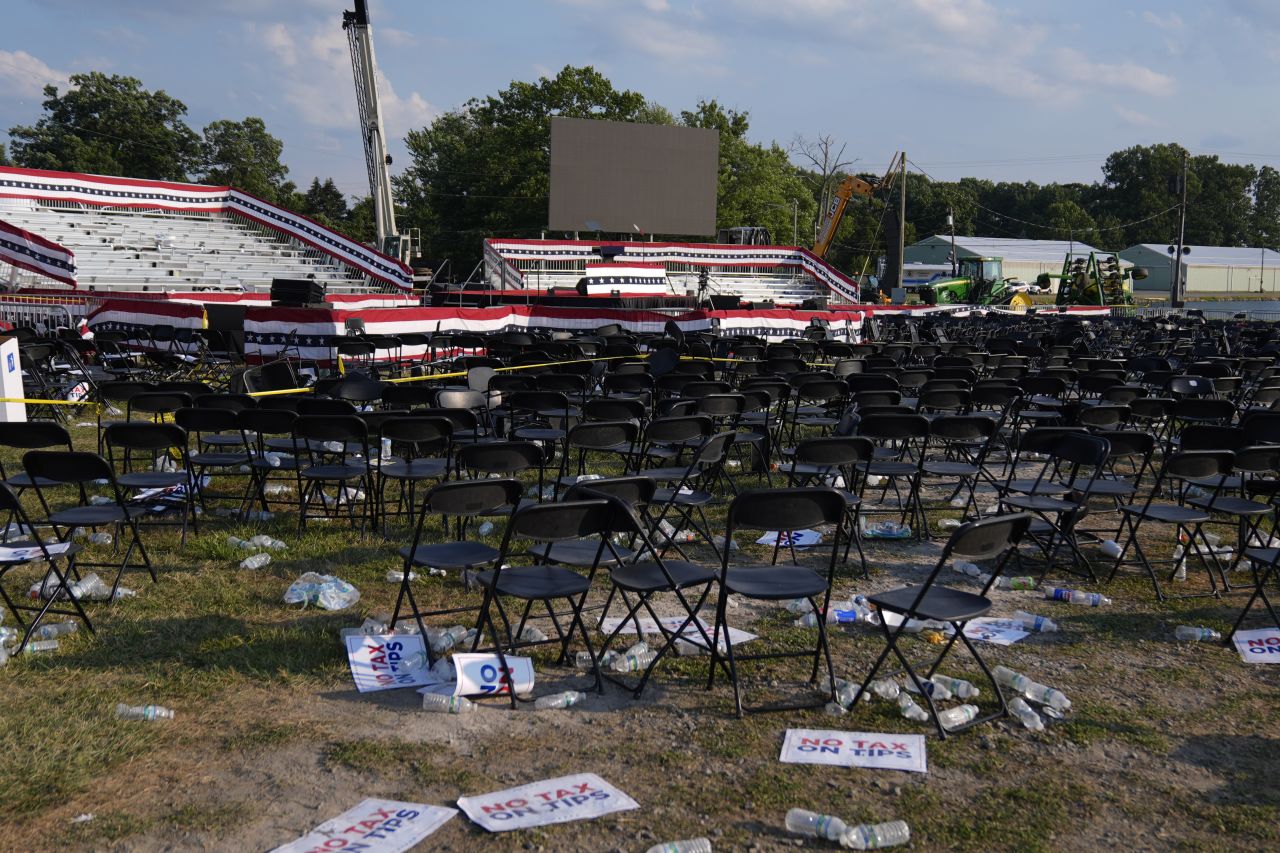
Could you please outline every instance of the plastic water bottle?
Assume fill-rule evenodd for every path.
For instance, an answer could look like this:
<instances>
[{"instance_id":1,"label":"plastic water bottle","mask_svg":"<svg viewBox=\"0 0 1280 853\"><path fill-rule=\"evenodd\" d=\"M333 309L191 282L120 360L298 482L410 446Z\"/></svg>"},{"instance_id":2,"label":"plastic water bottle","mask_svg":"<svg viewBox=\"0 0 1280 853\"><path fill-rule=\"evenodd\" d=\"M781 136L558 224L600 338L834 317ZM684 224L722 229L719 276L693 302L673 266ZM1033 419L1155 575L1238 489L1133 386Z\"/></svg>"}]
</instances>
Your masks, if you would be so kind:
<instances>
[{"instance_id":1,"label":"plastic water bottle","mask_svg":"<svg viewBox=\"0 0 1280 853\"><path fill-rule=\"evenodd\" d=\"M709 647L682 639L677 639L673 645L677 656L684 657L694 657L710 655Z\"/></svg>"},{"instance_id":2,"label":"plastic water bottle","mask_svg":"<svg viewBox=\"0 0 1280 853\"><path fill-rule=\"evenodd\" d=\"M1123 552L1122 546L1114 540L1103 540L1100 546L1100 550L1103 555L1114 560L1120 558Z\"/></svg>"},{"instance_id":3,"label":"plastic water bottle","mask_svg":"<svg viewBox=\"0 0 1280 853\"><path fill-rule=\"evenodd\" d=\"M848 829L844 821L837 817L821 814L798 808L793 808L788 811L785 820L786 829L791 833L810 837L824 838L830 840L837 841L843 838Z\"/></svg>"},{"instance_id":4,"label":"plastic water bottle","mask_svg":"<svg viewBox=\"0 0 1280 853\"><path fill-rule=\"evenodd\" d=\"M957 560L952 563L951 568L958 573L971 577L978 578L982 573L980 568L975 564L969 561Z\"/></svg>"},{"instance_id":5,"label":"plastic water bottle","mask_svg":"<svg viewBox=\"0 0 1280 853\"><path fill-rule=\"evenodd\" d=\"M924 692L936 701L944 701L952 698L952 693L947 687L935 681L927 679L921 679L921 686ZM915 693L922 692L918 689L914 680L910 678L904 679L906 690Z\"/></svg>"},{"instance_id":6,"label":"plastic water bottle","mask_svg":"<svg viewBox=\"0 0 1280 853\"><path fill-rule=\"evenodd\" d=\"M920 722L926 722L929 718L928 713L913 700L907 692L900 692L897 697L897 702L902 716L908 719Z\"/></svg>"},{"instance_id":7,"label":"plastic water bottle","mask_svg":"<svg viewBox=\"0 0 1280 853\"><path fill-rule=\"evenodd\" d=\"M265 534L261 534L253 537L249 540L252 546L278 551L284 550L288 550L288 545L282 541Z\"/></svg>"},{"instance_id":8,"label":"plastic water bottle","mask_svg":"<svg viewBox=\"0 0 1280 853\"><path fill-rule=\"evenodd\" d=\"M877 824L863 824L849 828L841 840L841 845L847 849L870 850L902 845L910 840L910 829L904 821L899 820Z\"/></svg>"},{"instance_id":9,"label":"plastic water bottle","mask_svg":"<svg viewBox=\"0 0 1280 853\"><path fill-rule=\"evenodd\" d=\"M637 656L650 651L650 648L646 641L642 639L631 646L622 653L622 657L631 656Z\"/></svg>"},{"instance_id":10,"label":"plastic water bottle","mask_svg":"<svg viewBox=\"0 0 1280 853\"><path fill-rule=\"evenodd\" d=\"M648 849L645 853L712 853L712 846L710 840L705 837L695 839L666 842L655 845Z\"/></svg>"},{"instance_id":11,"label":"plastic water bottle","mask_svg":"<svg viewBox=\"0 0 1280 853\"><path fill-rule=\"evenodd\" d=\"M476 704L467 698L458 696L449 696L431 693L425 693L423 697L422 707L424 711L436 713L459 714L475 711Z\"/></svg>"},{"instance_id":12,"label":"plastic water bottle","mask_svg":"<svg viewBox=\"0 0 1280 853\"><path fill-rule=\"evenodd\" d=\"M485 521L479 525L477 532L481 536L489 536L495 531L495 525L489 521Z\"/></svg>"},{"instance_id":13,"label":"plastic water bottle","mask_svg":"<svg viewBox=\"0 0 1280 853\"><path fill-rule=\"evenodd\" d=\"M529 643L535 643L546 642L549 638L547 634L535 626L530 625L526 625L519 634L518 641Z\"/></svg>"},{"instance_id":14,"label":"plastic water bottle","mask_svg":"<svg viewBox=\"0 0 1280 853\"><path fill-rule=\"evenodd\" d=\"M1022 610L1017 610L1014 615L1017 620L1022 623L1024 629L1036 632L1050 633L1059 631L1056 623L1047 617L1038 616Z\"/></svg>"},{"instance_id":15,"label":"plastic water bottle","mask_svg":"<svg viewBox=\"0 0 1280 853\"><path fill-rule=\"evenodd\" d=\"M57 639L44 639L42 640L29 641L24 648L24 653L29 654L55 650L59 647L59 643Z\"/></svg>"},{"instance_id":16,"label":"plastic water bottle","mask_svg":"<svg viewBox=\"0 0 1280 853\"><path fill-rule=\"evenodd\" d=\"M1044 594L1045 599L1060 601L1087 606L1096 607L1112 604L1111 599L1099 593L1093 593L1056 587L1045 589Z\"/></svg>"},{"instance_id":17,"label":"plastic water bottle","mask_svg":"<svg viewBox=\"0 0 1280 853\"><path fill-rule=\"evenodd\" d=\"M233 536L228 536L226 542L227 545L234 548L246 550L253 550L254 548L252 542Z\"/></svg>"},{"instance_id":18,"label":"plastic water bottle","mask_svg":"<svg viewBox=\"0 0 1280 853\"><path fill-rule=\"evenodd\" d=\"M612 665L613 670L620 673L637 672L647 669L657 656L656 652L650 650L637 655L628 654L620 656Z\"/></svg>"},{"instance_id":19,"label":"plastic water bottle","mask_svg":"<svg viewBox=\"0 0 1280 853\"><path fill-rule=\"evenodd\" d=\"M971 704L964 704L938 712L938 719L943 728L950 730L957 728L971 721L977 717L979 709Z\"/></svg>"},{"instance_id":20,"label":"plastic water bottle","mask_svg":"<svg viewBox=\"0 0 1280 853\"><path fill-rule=\"evenodd\" d=\"M583 702L586 698L585 694L579 691L565 691L555 694L541 697L535 701L534 706L535 710L547 710L564 709Z\"/></svg>"},{"instance_id":21,"label":"plastic water bottle","mask_svg":"<svg viewBox=\"0 0 1280 853\"><path fill-rule=\"evenodd\" d=\"M110 533L102 532L101 531L92 533L88 536L86 541L93 544L109 545L113 543L113 538Z\"/></svg>"},{"instance_id":22,"label":"plastic water bottle","mask_svg":"<svg viewBox=\"0 0 1280 853\"><path fill-rule=\"evenodd\" d=\"M1061 692L1034 681L1027 677L1005 667L997 665L992 672L997 682L1002 685L1007 686L1022 694L1027 698L1040 704L1048 706L1060 711L1070 710L1071 701Z\"/></svg>"},{"instance_id":23,"label":"plastic water bottle","mask_svg":"<svg viewBox=\"0 0 1280 853\"><path fill-rule=\"evenodd\" d=\"M1176 628L1174 633L1177 640L1184 642L1201 642L1222 640L1221 633L1209 628L1183 625L1181 625Z\"/></svg>"},{"instance_id":24,"label":"plastic water bottle","mask_svg":"<svg viewBox=\"0 0 1280 853\"><path fill-rule=\"evenodd\" d=\"M1027 730L1040 732L1044 730L1043 720L1025 701L1022 697L1015 697L1007 703L1009 709Z\"/></svg>"},{"instance_id":25,"label":"plastic water bottle","mask_svg":"<svg viewBox=\"0 0 1280 853\"><path fill-rule=\"evenodd\" d=\"M877 678L872 681L867 686L870 691L874 693L882 699L891 700L896 699L902 690L895 680L888 678Z\"/></svg>"},{"instance_id":26,"label":"plastic water bottle","mask_svg":"<svg viewBox=\"0 0 1280 853\"><path fill-rule=\"evenodd\" d=\"M124 703L119 703L116 707L116 715L118 719L134 721L170 720L174 718L174 711L163 706L153 705L130 706Z\"/></svg>"},{"instance_id":27,"label":"plastic water bottle","mask_svg":"<svg viewBox=\"0 0 1280 853\"><path fill-rule=\"evenodd\" d=\"M240 569L255 570L260 569L271 563L271 556L266 553L258 553L245 558L239 565Z\"/></svg>"},{"instance_id":28,"label":"plastic water bottle","mask_svg":"<svg viewBox=\"0 0 1280 853\"><path fill-rule=\"evenodd\" d=\"M388 583L402 583L406 574L402 571L393 569L387 572L385 579ZM417 575L412 571L408 571L408 580L412 581L417 579Z\"/></svg>"},{"instance_id":29,"label":"plastic water bottle","mask_svg":"<svg viewBox=\"0 0 1280 853\"><path fill-rule=\"evenodd\" d=\"M575 654L575 667L579 670L584 671L592 668L592 658L591 653L585 651L581 651ZM602 668L610 667L619 657L619 653L613 650L609 650L599 657L599 666Z\"/></svg>"},{"instance_id":30,"label":"plastic water bottle","mask_svg":"<svg viewBox=\"0 0 1280 853\"><path fill-rule=\"evenodd\" d=\"M32 636L42 639L53 639L57 637L77 632L79 623L72 621L65 621L63 622L47 624L41 626L33 632Z\"/></svg>"},{"instance_id":31,"label":"plastic water bottle","mask_svg":"<svg viewBox=\"0 0 1280 853\"><path fill-rule=\"evenodd\" d=\"M434 676L442 681L456 681L456 667L452 660L448 658L440 658L430 667L430 671Z\"/></svg>"},{"instance_id":32,"label":"plastic water bottle","mask_svg":"<svg viewBox=\"0 0 1280 853\"><path fill-rule=\"evenodd\" d=\"M980 695L980 690L968 680L950 677L945 675L935 674L930 679L933 683L950 691L952 695L961 699L975 698Z\"/></svg>"},{"instance_id":33,"label":"plastic water bottle","mask_svg":"<svg viewBox=\"0 0 1280 853\"><path fill-rule=\"evenodd\" d=\"M435 654L440 654L450 649L467 638L469 631L461 625L454 625L429 638L431 649Z\"/></svg>"},{"instance_id":34,"label":"plastic water bottle","mask_svg":"<svg viewBox=\"0 0 1280 853\"><path fill-rule=\"evenodd\" d=\"M938 524L939 528L945 530L952 529L956 529L961 526L961 522L959 519L951 518L944 518L939 520Z\"/></svg>"},{"instance_id":35,"label":"plastic water bottle","mask_svg":"<svg viewBox=\"0 0 1280 853\"><path fill-rule=\"evenodd\" d=\"M1012 577L1002 576L998 578L995 586L999 589L1018 590L1035 590L1037 583L1034 578L1027 576L1016 576ZM980 576L984 583L989 576Z\"/></svg>"},{"instance_id":36,"label":"plastic water bottle","mask_svg":"<svg viewBox=\"0 0 1280 853\"><path fill-rule=\"evenodd\" d=\"M802 614L812 612L813 607L808 599L802 598L798 598L787 602L786 609L791 612Z\"/></svg>"},{"instance_id":37,"label":"plastic water bottle","mask_svg":"<svg viewBox=\"0 0 1280 853\"><path fill-rule=\"evenodd\" d=\"M272 521L275 517L275 513L261 510L250 510L244 514L243 518L247 521Z\"/></svg>"},{"instance_id":38,"label":"plastic water bottle","mask_svg":"<svg viewBox=\"0 0 1280 853\"><path fill-rule=\"evenodd\" d=\"M824 706L824 713L830 716L842 716L848 714L848 709L846 708L838 702L827 702Z\"/></svg>"},{"instance_id":39,"label":"plastic water bottle","mask_svg":"<svg viewBox=\"0 0 1280 853\"><path fill-rule=\"evenodd\" d=\"M843 708L851 707L860 697L865 701L870 701L870 693L863 690L861 686L850 682L837 676L834 680L834 691L837 703Z\"/></svg>"}]
</instances>

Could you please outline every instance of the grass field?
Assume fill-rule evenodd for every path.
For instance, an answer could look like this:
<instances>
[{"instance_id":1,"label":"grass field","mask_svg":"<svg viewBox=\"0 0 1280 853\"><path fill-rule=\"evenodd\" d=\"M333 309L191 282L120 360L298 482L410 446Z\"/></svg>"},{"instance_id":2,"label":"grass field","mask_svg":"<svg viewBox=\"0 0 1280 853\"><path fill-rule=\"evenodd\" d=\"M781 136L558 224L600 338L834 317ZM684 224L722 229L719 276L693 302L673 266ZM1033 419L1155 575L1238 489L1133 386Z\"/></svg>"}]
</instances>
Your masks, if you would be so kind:
<instances>
[{"instance_id":1,"label":"grass field","mask_svg":"<svg viewBox=\"0 0 1280 853\"><path fill-rule=\"evenodd\" d=\"M551 713L489 704L467 717L424 714L414 690L356 694L337 633L392 605L397 587L384 581L409 533L357 535L344 524L315 525L300 539L289 516L256 528L208 517L182 547L172 529L146 532L161 581L133 572L125 580L139 595L115 605L91 604L97 635L72 634L56 652L16 658L0 671L0 814L8 849L264 850L289 841L368 796L450 805L458 798L577 772L595 772L639 801L640 809L592 821L488 836L460 815L425 843L424 849L640 851L661 840L709 835L720 851L835 847L832 843L792 839L782 829L785 810L799 805L857 821L907 820L918 850L1071 850L1095 848L1237 850L1280 849L1280 785L1277 780L1280 667L1249 666L1222 644L1175 644L1171 629L1180 623L1227 629L1244 600L1239 595L1156 604L1148 582L1132 574L1105 589L1115 604L1095 609L1047 602L1032 592L996 592L996 615L1027 609L1056 618L1063 630L1003 648L983 646L984 655L1064 691L1074 703L1067 717L1035 735L1008 720L928 743L928 774L787 765L777 761L783 733L790 727L929 734L930 727L902 720L893 704L877 700L836 719L816 710L735 719L727 683L705 692L705 659L668 660L641 701L612 686L573 709ZM870 546L871 581L843 566L835 590L864 593L922 579L939 551L936 543ZM337 574L362 591L360 604L334 614L282 604L288 583L307 570ZM755 648L803 648L814 636L780 608L743 605L729 619L761 636ZM882 646L872 629L852 626L833 633L837 673L859 680ZM805 664L792 661L748 670L749 694L804 695ZM266 532L290 544L263 571L242 571L226 536ZM589 680L539 651L537 695L585 685ZM451 577L416 581L423 604L479 602ZM116 702L162 704L177 711L170 723L129 723L114 719ZM23 594L39 570L5 576L5 589ZM943 672L980 676L961 652ZM934 648L913 637L907 648L920 655ZM92 446L91 431L78 430L77 446ZM741 560L760 553L742 539ZM600 577L594 595L602 600L608 584Z\"/></svg>"}]
</instances>

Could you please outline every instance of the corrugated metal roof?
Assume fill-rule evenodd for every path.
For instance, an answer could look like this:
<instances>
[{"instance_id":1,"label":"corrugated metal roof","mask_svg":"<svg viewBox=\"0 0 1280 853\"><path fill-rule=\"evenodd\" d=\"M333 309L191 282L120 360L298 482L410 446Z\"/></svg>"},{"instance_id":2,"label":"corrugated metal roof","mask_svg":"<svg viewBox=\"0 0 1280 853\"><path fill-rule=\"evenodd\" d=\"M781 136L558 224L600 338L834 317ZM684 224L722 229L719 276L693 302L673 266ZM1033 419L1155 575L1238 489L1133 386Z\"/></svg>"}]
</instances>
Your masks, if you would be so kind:
<instances>
[{"instance_id":1,"label":"corrugated metal roof","mask_svg":"<svg viewBox=\"0 0 1280 853\"><path fill-rule=\"evenodd\" d=\"M955 241L958 247L983 256L1000 257L1007 261L1051 261L1061 263L1070 250L1078 254L1087 254L1091 251L1106 254L1082 241L1048 240L961 236L957 235ZM943 241L949 245L951 239L949 235L934 235L929 241Z\"/></svg>"},{"instance_id":2,"label":"corrugated metal roof","mask_svg":"<svg viewBox=\"0 0 1280 853\"><path fill-rule=\"evenodd\" d=\"M1190 266L1200 265L1221 266L1256 267L1263 263L1264 257L1267 266L1280 266L1280 253L1270 249L1242 247L1223 247L1191 245L1186 247L1191 250L1183 262ZM1140 247L1148 249L1168 258L1167 248L1169 244L1136 244L1123 252Z\"/></svg>"}]
</instances>

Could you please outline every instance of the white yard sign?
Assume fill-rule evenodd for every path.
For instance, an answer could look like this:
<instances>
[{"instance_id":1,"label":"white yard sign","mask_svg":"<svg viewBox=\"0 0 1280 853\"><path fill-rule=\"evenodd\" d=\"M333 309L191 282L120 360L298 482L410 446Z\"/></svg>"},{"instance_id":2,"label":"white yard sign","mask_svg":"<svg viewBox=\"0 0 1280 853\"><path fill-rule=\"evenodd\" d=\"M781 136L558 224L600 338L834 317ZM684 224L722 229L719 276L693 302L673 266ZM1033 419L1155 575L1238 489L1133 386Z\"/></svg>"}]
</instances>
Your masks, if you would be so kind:
<instances>
[{"instance_id":1,"label":"white yard sign","mask_svg":"<svg viewBox=\"0 0 1280 853\"><path fill-rule=\"evenodd\" d=\"M459 807L476 823L488 831L499 832L600 817L614 812L637 809L639 805L628 796L594 774L577 774L474 797L462 797L457 802Z\"/></svg>"},{"instance_id":2,"label":"white yard sign","mask_svg":"<svg viewBox=\"0 0 1280 853\"><path fill-rule=\"evenodd\" d=\"M927 773L925 737L920 735L850 732L823 730L789 729L785 736L780 757L781 762L899 770Z\"/></svg>"},{"instance_id":3,"label":"white yard sign","mask_svg":"<svg viewBox=\"0 0 1280 853\"><path fill-rule=\"evenodd\" d=\"M408 687L419 687L429 682L429 672L425 665L425 659L419 656L424 650L423 640L420 635L363 635L347 636L345 640L351 672L356 686L361 693ZM411 660L416 660L424 665L410 670L405 664Z\"/></svg>"},{"instance_id":4,"label":"white yard sign","mask_svg":"<svg viewBox=\"0 0 1280 853\"><path fill-rule=\"evenodd\" d=\"M360 851L364 853L399 853L410 849L437 830L458 812L454 808L369 798L336 817L323 823L302 838L274 849L271 853L329 853L333 851Z\"/></svg>"}]
</instances>

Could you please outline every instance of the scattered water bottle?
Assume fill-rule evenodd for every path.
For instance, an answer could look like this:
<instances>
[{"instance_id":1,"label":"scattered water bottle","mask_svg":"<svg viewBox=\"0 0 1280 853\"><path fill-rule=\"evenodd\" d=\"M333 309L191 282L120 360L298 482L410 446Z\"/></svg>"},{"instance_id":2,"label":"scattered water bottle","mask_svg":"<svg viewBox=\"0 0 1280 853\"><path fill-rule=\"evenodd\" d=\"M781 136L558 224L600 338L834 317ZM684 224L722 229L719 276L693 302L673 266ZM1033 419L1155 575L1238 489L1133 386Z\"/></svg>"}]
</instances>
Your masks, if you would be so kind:
<instances>
[{"instance_id":1,"label":"scattered water bottle","mask_svg":"<svg viewBox=\"0 0 1280 853\"><path fill-rule=\"evenodd\" d=\"M454 696L449 696L431 693L425 693L423 697L422 707L424 711L437 713L458 714L474 711L477 705L466 697Z\"/></svg>"},{"instance_id":2,"label":"scattered water bottle","mask_svg":"<svg viewBox=\"0 0 1280 853\"><path fill-rule=\"evenodd\" d=\"M847 849L864 850L872 850L901 845L907 843L910 838L910 829L904 821L898 820L873 825L863 824L849 828L841 840L841 845Z\"/></svg>"},{"instance_id":3,"label":"scattered water bottle","mask_svg":"<svg viewBox=\"0 0 1280 853\"><path fill-rule=\"evenodd\" d=\"M389 583L402 583L405 578L405 572L393 569L388 571L384 579ZM412 571L408 571L408 580L412 581L417 579L417 575Z\"/></svg>"},{"instance_id":4,"label":"scattered water bottle","mask_svg":"<svg viewBox=\"0 0 1280 853\"><path fill-rule=\"evenodd\" d=\"M1044 595L1046 599L1093 607L1097 607L1112 604L1111 599L1099 593L1092 593L1081 591L1054 587L1044 589Z\"/></svg>"},{"instance_id":5,"label":"scattered water bottle","mask_svg":"<svg viewBox=\"0 0 1280 853\"><path fill-rule=\"evenodd\" d=\"M41 640L29 641L24 648L24 652L29 654L56 650L59 646L59 641L56 639L43 639Z\"/></svg>"},{"instance_id":6,"label":"scattered water bottle","mask_svg":"<svg viewBox=\"0 0 1280 853\"><path fill-rule=\"evenodd\" d=\"M287 550L288 548L287 544L268 535L262 534L253 536L249 541L252 546L276 551Z\"/></svg>"},{"instance_id":7,"label":"scattered water bottle","mask_svg":"<svg viewBox=\"0 0 1280 853\"><path fill-rule=\"evenodd\" d=\"M89 499L89 504L93 506L103 506L114 505L116 502L114 498L102 495L92 495Z\"/></svg>"},{"instance_id":8,"label":"scattered water bottle","mask_svg":"<svg viewBox=\"0 0 1280 853\"><path fill-rule=\"evenodd\" d=\"M706 836L695 839L666 842L655 845L648 849L645 853L712 853L711 841Z\"/></svg>"},{"instance_id":9,"label":"scattered water bottle","mask_svg":"<svg viewBox=\"0 0 1280 853\"><path fill-rule=\"evenodd\" d=\"M905 692L899 692L897 699L898 706L902 716L908 719L920 722L926 722L929 718L927 712L922 708Z\"/></svg>"},{"instance_id":10,"label":"scattered water bottle","mask_svg":"<svg viewBox=\"0 0 1280 853\"><path fill-rule=\"evenodd\" d=\"M1222 639L1221 635L1218 631L1205 627L1181 625L1176 628L1174 633L1177 640L1184 642L1196 642L1217 641Z\"/></svg>"},{"instance_id":11,"label":"scattered water bottle","mask_svg":"<svg viewBox=\"0 0 1280 853\"><path fill-rule=\"evenodd\" d=\"M275 517L275 513L269 511L259 510L249 510L243 516L244 521L272 521Z\"/></svg>"},{"instance_id":12,"label":"scattered water bottle","mask_svg":"<svg viewBox=\"0 0 1280 853\"><path fill-rule=\"evenodd\" d=\"M786 609L791 612L801 614L813 612L813 607L809 600L804 598L798 598L786 602Z\"/></svg>"},{"instance_id":13,"label":"scattered water bottle","mask_svg":"<svg viewBox=\"0 0 1280 853\"><path fill-rule=\"evenodd\" d=\"M98 544L109 545L113 543L113 538L111 534L106 532L98 531L90 534L86 539L87 542L94 544Z\"/></svg>"},{"instance_id":14,"label":"scattered water bottle","mask_svg":"<svg viewBox=\"0 0 1280 853\"><path fill-rule=\"evenodd\" d=\"M895 680L888 678L877 678L870 682L868 689L882 699L891 700L895 699L900 695L901 689Z\"/></svg>"},{"instance_id":15,"label":"scattered water bottle","mask_svg":"<svg viewBox=\"0 0 1280 853\"><path fill-rule=\"evenodd\" d=\"M477 532L481 536L489 536L495 531L495 525L489 521L485 521L479 525Z\"/></svg>"},{"instance_id":16,"label":"scattered water bottle","mask_svg":"<svg viewBox=\"0 0 1280 853\"><path fill-rule=\"evenodd\" d=\"M1101 553L1107 557L1112 559L1116 559L1120 558L1123 552L1122 546L1114 540L1103 540L1100 546Z\"/></svg>"},{"instance_id":17,"label":"scattered water bottle","mask_svg":"<svg viewBox=\"0 0 1280 853\"><path fill-rule=\"evenodd\" d=\"M398 666L408 672L414 672L431 667L434 672L434 666L430 664L430 660L429 656L425 650L419 650L402 659Z\"/></svg>"},{"instance_id":18,"label":"scattered water bottle","mask_svg":"<svg viewBox=\"0 0 1280 853\"><path fill-rule=\"evenodd\" d=\"M441 632L428 637L432 652L438 655L450 649L469 638L471 634L467 629L460 625L453 625Z\"/></svg>"},{"instance_id":19,"label":"scattered water bottle","mask_svg":"<svg viewBox=\"0 0 1280 853\"><path fill-rule=\"evenodd\" d=\"M978 578L982 573L980 567L970 561L957 560L952 563L951 568L958 573L971 577Z\"/></svg>"},{"instance_id":20,"label":"scattered water bottle","mask_svg":"<svg viewBox=\"0 0 1280 853\"><path fill-rule=\"evenodd\" d=\"M938 712L938 720L944 729L951 730L964 725L977 717L979 709L970 703L954 707Z\"/></svg>"},{"instance_id":21,"label":"scattered water bottle","mask_svg":"<svg viewBox=\"0 0 1280 853\"><path fill-rule=\"evenodd\" d=\"M842 839L848 829L844 821L837 817L821 814L798 808L793 808L788 811L785 820L786 829L791 833L804 836L822 838L835 841Z\"/></svg>"},{"instance_id":22,"label":"scattered water bottle","mask_svg":"<svg viewBox=\"0 0 1280 853\"><path fill-rule=\"evenodd\" d=\"M1002 576L997 579L996 588L1000 589L1019 590L1035 590L1037 583L1034 578L1027 576ZM984 576L979 577L985 583L989 576Z\"/></svg>"},{"instance_id":23,"label":"scattered water bottle","mask_svg":"<svg viewBox=\"0 0 1280 853\"><path fill-rule=\"evenodd\" d=\"M32 636L42 639L53 639L57 637L77 632L79 623L72 621L65 621L63 622L47 624L41 626L33 632Z\"/></svg>"},{"instance_id":24,"label":"scattered water bottle","mask_svg":"<svg viewBox=\"0 0 1280 853\"><path fill-rule=\"evenodd\" d=\"M921 685L923 691L936 701L944 701L952 698L952 694L948 687L936 681L927 679L921 679ZM906 690L915 693L922 692L918 689L914 680L910 678L904 679Z\"/></svg>"},{"instance_id":25,"label":"scattered water bottle","mask_svg":"<svg viewBox=\"0 0 1280 853\"><path fill-rule=\"evenodd\" d=\"M548 635L536 626L526 625L521 631L518 637L518 641L529 643L539 643L549 641Z\"/></svg>"},{"instance_id":26,"label":"scattered water bottle","mask_svg":"<svg viewBox=\"0 0 1280 853\"><path fill-rule=\"evenodd\" d=\"M255 570L260 569L271 563L271 556L266 553L258 553L245 558L239 565L240 569Z\"/></svg>"},{"instance_id":27,"label":"scattered water bottle","mask_svg":"<svg viewBox=\"0 0 1280 853\"><path fill-rule=\"evenodd\" d=\"M131 706L120 702L116 707L116 717L122 720L139 721L170 720L174 718L174 711L162 706L152 705Z\"/></svg>"},{"instance_id":28,"label":"scattered water bottle","mask_svg":"<svg viewBox=\"0 0 1280 853\"><path fill-rule=\"evenodd\" d=\"M645 640L641 639L623 652L621 656L637 656L650 651L650 647Z\"/></svg>"},{"instance_id":29,"label":"scattered water bottle","mask_svg":"<svg viewBox=\"0 0 1280 853\"><path fill-rule=\"evenodd\" d=\"M647 669L657 656L656 652L650 650L637 655L621 655L612 665L612 669L618 673L638 672Z\"/></svg>"},{"instance_id":30,"label":"scattered water bottle","mask_svg":"<svg viewBox=\"0 0 1280 853\"><path fill-rule=\"evenodd\" d=\"M586 651L581 651L575 654L575 666L578 670L583 671L588 670L592 668L592 654ZM604 668L610 667L619 657L619 653L613 650L608 650L601 655L599 659L599 667Z\"/></svg>"},{"instance_id":31,"label":"scattered water bottle","mask_svg":"<svg viewBox=\"0 0 1280 853\"><path fill-rule=\"evenodd\" d=\"M710 653L709 647L697 643L682 639L677 639L673 645L677 656L684 657L691 657L704 656Z\"/></svg>"},{"instance_id":32,"label":"scattered water bottle","mask_svg":"<svg viewBox=\"0 0 1280 853\"><path fill-rule=\"evenodd\" d=\"M285 483L266 483L263 487L263 493L268 496L278 496L291 493L293 492L293 487Z\"/></svg>"},{"instance_id":33,"label":"scattered water bottle","mask_svg":"<svg viewBox=\"0 0 1280 853\"><path fill-rule=\"evenodd\" d=\"M586 698L585 694L579 691L565 691L555 694L541 697L535 701L534 706L535 710L547 710L564 709L583 702Z\"/></svg>"},{"instance_id":34,"label":"scattered water bottle","mask_svg":"<svg viewBox=\"0 0 1280 853\"><path fill-rule=\"evenodd\" d=\"M1044 730L1043 720L1026 702L1022 697L1015 697L1007 703L1009 709L1027 730L1039 732Z\"/></svg>"},{"instance_id":35,"label":"scattered water bottle","mask_svg":"<svg viewBox=\"0 0 1280 853\"><path fill-rule=\"evenodd\" d=\"M968 680L950 677L945 675L935 674L930 679L933 683L949 690L952 695L961 699L975 698L980 695L980 690Z\"/></svg>"},{"instance_id":36,"label":"scattered water bottle","mask_svg":"<svg viewBox=\"0 0 1280 853\"><path fill-rule=\"evenodd\" d=\"M1058 626L1053 620L1047 617L1038 616L1022 610L1016 610L1014 616L1020 622L1025 630L1037 632L1049 633L1058 631Z\"/></svg>"},{"instance_id":37,"label":"scattered water bottle","mask_svg":"<svg viewBox=\"0 0 1280 853\"><path fill-rule=\"evenodd\" d=\"M442 681L455 681L457 677L455 665L450 658L440 658L431 665L430 670L433 676Z\"/></svg>"},{"instance_id":38,"label":"scattered water bottle","mask_svg":"<svg viewBox=\"0 0 1280 853\"><path fill-rule=\"evenodd\" d=\"M912 536L911 526L890 520L866 524L865 521L862 528L862 535L868 538L889 539L906 539Z\"/></svg>"},{"instance_id":39,"label":"scattered water bottle","mask_svg":"<svg viewBox=\"0 0 1280 853\"><path fill-rule=\"evenodd\" d=\"M1040 704L1048 706L1060 711L1070 710L1071 704L1070 700L1058 690L1048 687L1003 666L996 666L992 672L997 682L1022 694L1027 698Z\"/></svg>"},{"instance_id":40,"label":"scattered water bottle","mask_svg":"<svg viewBox=\"0 0 1280 853\"><path fill-rule=\"evenodd\" d=\"M834 716L841 716L848 713L848 709L846 708L838 702L827 702L824 706L824 711L827 715Z\"/></svg>"},{"instance_id":41,"label":"scattered water bottle","mask_svg":"<svg viewBox=\"0 0 1280 853\"><path fill-rule=\"evenodd\" d=\"M834 690L836 701L842 708L851 707L860 697L865 701L870 701L870 693L863 691L861 685L854 684L837 676L834 680Z\"/></svg>"},{"instance_id":42,"label":"scattered water bottle","mask_svg":"<svg viewBox=\"0 0 1280 853\"><path fill-rule=\"evenodd\" d=\"M944 530L951 529L956 529L961 526L961 522L959 519L949 518L944 518L938 521L939 528Z\"/></svg>"},{"instance_id":43,"label":"scattered water bottle","mask_svg":"<svg viewBox=\"0 0 1280 853\"><path fill-rule=\"evenodd\" d=\"M226 542L227 545L234 548L246 550L253 550L254 546L250 541L239 538L235 536L228 536Z\"/></svg>"}]
</instances>

